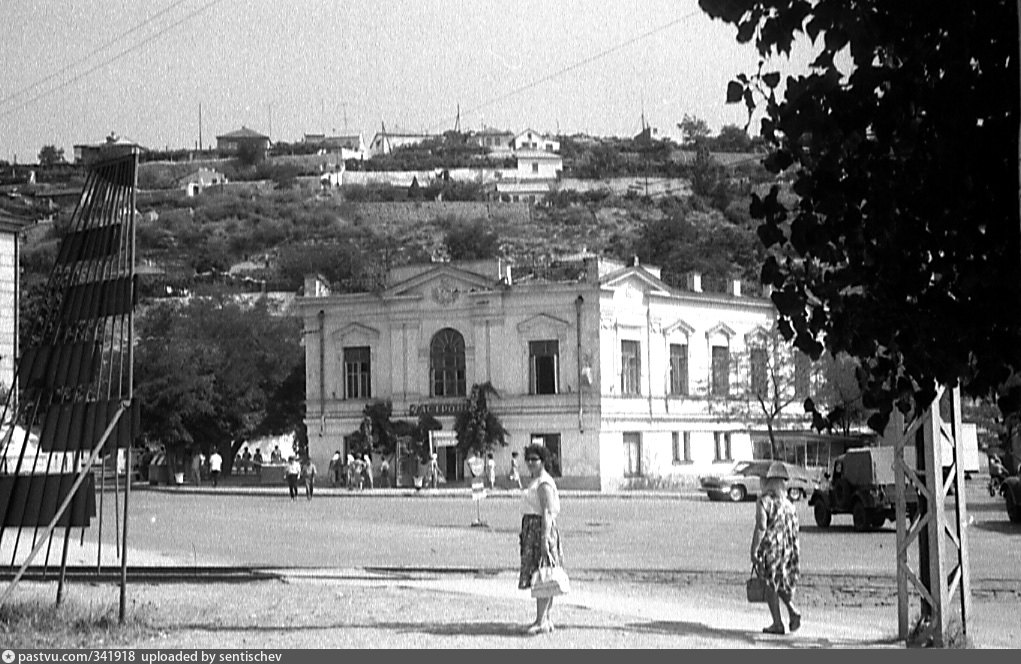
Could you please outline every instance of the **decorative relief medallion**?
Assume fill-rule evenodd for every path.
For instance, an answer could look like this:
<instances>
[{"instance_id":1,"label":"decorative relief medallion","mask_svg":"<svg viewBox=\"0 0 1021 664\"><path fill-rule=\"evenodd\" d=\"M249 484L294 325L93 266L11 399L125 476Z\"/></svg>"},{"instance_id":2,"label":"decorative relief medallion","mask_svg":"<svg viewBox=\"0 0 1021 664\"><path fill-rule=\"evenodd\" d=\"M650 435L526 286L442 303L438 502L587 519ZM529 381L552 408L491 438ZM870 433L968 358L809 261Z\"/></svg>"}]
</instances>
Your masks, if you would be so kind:
<instances>
[{"instance_id":1,"label":"decorative relief medallion","mask_svg":"<svg viewBox=\"0 0 1021 664\"><path fill-rule=\"evenodd\" d=\"M460 291L456 288L456 284L447 279L441 279L438 285L433 288L431 292L434 301L444 306L448 306L454 303L458 298Z\"/></svg>"}]
</instances>

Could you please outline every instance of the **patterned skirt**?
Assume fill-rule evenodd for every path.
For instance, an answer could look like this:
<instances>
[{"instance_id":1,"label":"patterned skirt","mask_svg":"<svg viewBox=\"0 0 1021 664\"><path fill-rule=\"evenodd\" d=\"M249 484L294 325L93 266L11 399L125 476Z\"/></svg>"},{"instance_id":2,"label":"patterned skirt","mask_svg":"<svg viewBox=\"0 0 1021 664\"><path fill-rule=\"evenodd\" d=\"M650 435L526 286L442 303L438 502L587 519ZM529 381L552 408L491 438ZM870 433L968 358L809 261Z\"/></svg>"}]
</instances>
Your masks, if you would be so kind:
<instances>
[{"instance_id":1,"label":"patterned skirt","mask_svg":"<svg viewBox=\"0 0 1021 664\"><path fill-rule=\"evenodd\" d=\"M521 529L519 536L520 554L519 589L530 589L532 576L538 568L542 559L546 554L543 527L543 520L541 515L526 514L522 516ZM551 526L552 549L550 563L554 566L563 566L563 556L560 537L555 519Z\"/></svg>"}]
</instances>

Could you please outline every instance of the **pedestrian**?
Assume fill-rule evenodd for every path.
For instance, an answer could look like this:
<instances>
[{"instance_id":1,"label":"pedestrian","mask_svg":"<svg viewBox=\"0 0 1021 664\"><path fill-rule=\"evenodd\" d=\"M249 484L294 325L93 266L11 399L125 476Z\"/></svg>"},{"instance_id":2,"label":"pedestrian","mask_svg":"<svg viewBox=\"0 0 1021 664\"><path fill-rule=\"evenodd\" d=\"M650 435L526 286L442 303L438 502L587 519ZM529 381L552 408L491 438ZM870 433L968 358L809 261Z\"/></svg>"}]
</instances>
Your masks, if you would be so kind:
<instances>
[{"instance_id":1,"label":"pedestrian","mask_svg":"<svg viewBox=\"0 0 1021 664\"><path fill-rule=\"evenodd\" d=\"M283 456L281 451L278 445L275 445L273 450L271 451L270 460L270 464L279 464L283 462Z\"/></svg>"},{"instance_id":2,"label":"pedestrian","mask_svg":"<svg viewBox=\"0 0 1021 664\"><path fill-rule=\"evenodd\" d=\"M250 472L252 460L252 456L248 446L244 446L241 458L241 468L242 474L247 474Z\"/></svg>"},{"instance_id":3,"label":"pedestrian","mask_svg":"<svg viewBox=\"0 0 1021 664\"><path fill-rule=\"evenodd\" d=\"M381 486L388 488L390 487L390 467L388 459L384 456L381 462L380 466Z\"/></svg>"},{"instance_id":4,"label":"pedestrian","mask_svg":"<svg viewBox=\"0 0 1021 664\"><path fill-rule=\"evenodd\" d=\"M360 477L354 455L348 454L346 458L346 483L349 491L353 490L358 477Z\"/></svg>"},{"instance_id":5,"label":"pedestrian","mask_svg":"<svg viewBox=\"0 0 1021 664\"><path fill-rule=\"evenodd\" d=\"M522 489L520 472L518 463L518 452L514 451L511 455L511 461L509 479L519 490Z\"/></svg>"},{"instance_id":6,"label":"pedestrian","mask_svg":"<svg viewBox=\"0 0 1021 664\"><path fill-rule=\"evenodd\" d=\"M531 443L524 450L525 460L532 479L522 496L522 518L519 538L520 546L520 564L518 589L531 589L533 576L542 567L562 567L564 561L557 521L560 510L559 494L555 482L547 470L550 459L548 450L543 446ZM525 630L527 634L551 633L555 628L549 615L554 597L536 597L536 619Z\"/></svg>"},{"instance_id":7,"label":"pedestrian","mask_svg":"<svg viewBox=\"0 0 1021 664\"><path fill-rule=\"evenodd\" d=\"M202 465L205 461L204 456L200 451L196 451L192 456L191 467L191 478L193 483L197 486L201 486L201 471Z\"/></svg>"},{"instance_id":8,"label":"pedestrian","mask_svg":"<svg viewBox=\"0 0 1021 664\"><path fill-rule=\"evenodd\" d=\"M437 453L431 453L427 475L431 488L436 489L438 486L439 470L437 458Z\"/></svg>"},{"instance_id":9,"label":"pedestrian","mask_svg":"<svg viewBox=\"0 0 1021 664\"><path fill-rule=\"evenodd\" d=\"M261 472L264 460L260 448L256 448L255 452L252 458L252 463L253 471L256 476L261 479Z\"/></svg>"},{"instance_id":10,"label":"pedestrian","mask_svg":"<svg viewBox=\"0 0 1021 664\"><path fill-rule=\"evenodd\" d=\"M329 463L328 472L332 486L336 486L340 484L341 476L342 457L340 451L336 450Z\"/></svg>"},{"instance_id":11,"label":"pedestrian","mask_svg":"<svg viewBox=\"0 0 1021 664\"><path fill-rule=\"evenodd\" d=\"M311 501L313 494L314 486L314 482L317 472L316 466L315 465L311 458L306 456L301 466L301 476L305 487L307 500Z\"/></svg>"},{"instance_id":12,"label":"pedestrian","mask_svg":"<svg viewBox=\"0 0 1021 664\"><path fill-rule=\"evenodd\" d=\"M370 490L374 488L373 481L373 471L371 457L369 453L365 453L363 461L362 468L363 477Z\"/></svg>"},{"instance_id":13,"label":"pedestrian","mask_svg":"<svg viewBox=\"0 0 1021 664\"><path fill-rule=\"evenodd\" d=\"M487 456L485 463L486 480L490 489L495 488L496 466L494 456L491 451Z\"/></svg>"},{"instance_id":14,"label":"pedestrian","mask_svg":"<svg viewBox=\"0 0 1021 664\"><path fill-rule=\"evenodd\" d=\"M301 470L301 465L293 454L289 457L285 473L289 491L289 496L292 501L296 500L298 493L298 481Z\"/></svg>"},{"instance_id":15,"label":"pedestrian","mask_svg":"<svg viewBox=\"0 0 1021 664\"><path fill-rule=\"evenodd\" d=\"M789 630L793 633L799 629L802 616L793 603L793 599L800 576L799 522L795 508L787 496L786 483L790 475L782 462L773 462L767 470L763 490L756 503L755 526L751 540L750 557L754 574L764 582L766 600L773 622L761 631L768 634L785 634L785 629L779 605L781 600L787 608L789 619Z\"/></svg>"},{"instance_id":16,"label":"pedestrian","mask_svg":"<svg viewBox=\"0 0 1021 664\"><path fill-rule=\"evenodd\" d=\"M222 458L218 451L215 448L209 458L209 469L214 488L218 486L218 480L221 472L222 462Z\"/></svg>"}]
</instances>

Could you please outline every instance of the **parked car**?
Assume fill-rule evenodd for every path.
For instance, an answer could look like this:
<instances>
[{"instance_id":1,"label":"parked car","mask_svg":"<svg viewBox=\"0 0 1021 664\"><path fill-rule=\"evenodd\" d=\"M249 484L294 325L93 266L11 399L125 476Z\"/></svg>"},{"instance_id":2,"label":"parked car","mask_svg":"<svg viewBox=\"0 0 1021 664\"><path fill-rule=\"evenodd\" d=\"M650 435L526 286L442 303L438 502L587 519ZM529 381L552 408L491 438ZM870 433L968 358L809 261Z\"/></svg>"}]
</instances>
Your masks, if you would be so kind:
<instances>
[{"instance_id":1,"label":"parked car","mask_svg":"<svg viewBox=\"0 0 1021 664\"><path fill-rule=\"evenodd\" d=\"M726 474L703 476L699 478L700 486L707 494L710 500L727 500L738 502L758 496L761 491L762 484L769 467L774 462L770 460L758 460L754 461L739 461ZM793 501L798 501L812 494L818 484L804 467L783 463L789 474L788 487L788 497Z\"/></svg>"}]
</instances>

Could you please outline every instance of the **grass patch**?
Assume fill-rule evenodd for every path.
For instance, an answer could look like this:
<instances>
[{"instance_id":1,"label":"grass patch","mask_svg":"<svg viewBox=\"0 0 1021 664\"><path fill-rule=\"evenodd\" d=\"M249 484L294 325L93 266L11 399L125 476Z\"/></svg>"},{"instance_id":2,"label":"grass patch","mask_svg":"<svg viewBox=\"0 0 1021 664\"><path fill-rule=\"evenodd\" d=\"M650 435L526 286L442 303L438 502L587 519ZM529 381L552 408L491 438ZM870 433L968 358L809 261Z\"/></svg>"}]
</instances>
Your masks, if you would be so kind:
<instances>
[{"instance_id":1,"label":"grass patch","mask_svg":"<svg viewBox=\"0 0 1021 664\"><path fill-rule=\"evenodd\" d=\"M67 599L58 607L52 599L26 598L12 601L0 607L0 640L5 648L56 649L99 647L107 648L136 642L159 632L148 623L151 607L131 602L123 625L118 622L118 601L86 604Z\"/></svg>"}]
</instances>

